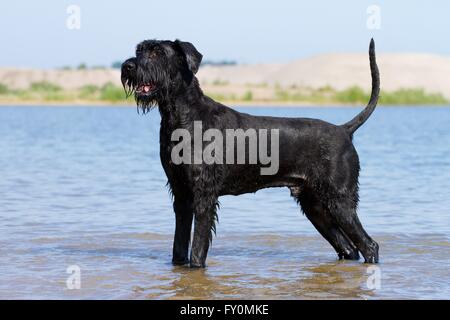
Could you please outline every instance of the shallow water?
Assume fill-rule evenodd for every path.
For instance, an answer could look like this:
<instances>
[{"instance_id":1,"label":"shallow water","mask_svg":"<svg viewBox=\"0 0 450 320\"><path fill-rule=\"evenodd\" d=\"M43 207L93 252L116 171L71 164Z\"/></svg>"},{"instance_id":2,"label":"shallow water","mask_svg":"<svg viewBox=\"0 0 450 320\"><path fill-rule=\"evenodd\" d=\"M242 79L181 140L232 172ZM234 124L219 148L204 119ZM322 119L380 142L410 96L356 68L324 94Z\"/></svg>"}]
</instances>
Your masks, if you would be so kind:
<instances>
[{"instance_id":1,"label":"shallow water","mask_svg":"<svg viewBox=\"0 0 450 320\"><path fill-rule=\"evenodd\" d=\"M0 298L139 299L232 298L312 299L321 298L367 299L386 298L450 298L450 196L450 108L418 107L378 108L370 120L356 133L355 142L362 165L359 216L367 231L379 242L381 263L374 270L360 262L337 261L335 253L300 212L287 189L266 189L250 195L221 197L220 224L209 255L207 270L191 270L185 267L174 267L170 264L174 219L158 153L159 113L155 111L140 117L133 108L108 107L102 108L3 107L0 113ZM313 117L342 124L360 110L353 108L240 108L246 112L257 114ZM67 268L74 265L81 269L81 289L67 289Z\"/></svg>"}]
</instances>

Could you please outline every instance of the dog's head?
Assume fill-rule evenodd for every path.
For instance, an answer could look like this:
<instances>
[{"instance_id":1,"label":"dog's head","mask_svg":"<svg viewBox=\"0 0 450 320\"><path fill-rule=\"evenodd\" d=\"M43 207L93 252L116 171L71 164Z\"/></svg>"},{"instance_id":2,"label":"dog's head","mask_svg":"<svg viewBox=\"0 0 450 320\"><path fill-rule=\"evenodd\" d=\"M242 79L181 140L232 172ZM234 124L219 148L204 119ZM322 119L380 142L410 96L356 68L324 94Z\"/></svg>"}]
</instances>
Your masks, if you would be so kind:
<instances>
[{"instance_id":1,"label":"dog's head","mask_svg":"<svg viewBox=\"0 0 450 320\"><path fill-rule=\"evenodd\" d=\"M202 56L191 43L177 40L173 41L145 40L137 45L136 50L136 56L127 60L122 64L121 71L121 80L127 96L134 94L137 105L145 112L149 110L154 106L164 103L170 96L179 94L188 87L195 78L195 74L198 70L201 62Z\"/></svg>"}]
</instances>

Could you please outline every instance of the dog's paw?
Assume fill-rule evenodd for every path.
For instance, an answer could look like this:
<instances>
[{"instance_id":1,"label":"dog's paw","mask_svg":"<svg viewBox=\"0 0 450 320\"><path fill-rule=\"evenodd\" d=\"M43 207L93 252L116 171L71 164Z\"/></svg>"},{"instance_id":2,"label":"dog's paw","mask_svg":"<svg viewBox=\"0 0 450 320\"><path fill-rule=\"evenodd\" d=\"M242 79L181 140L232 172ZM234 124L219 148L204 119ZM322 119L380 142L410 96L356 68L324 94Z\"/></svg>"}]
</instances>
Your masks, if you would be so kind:
<instances>
[{"instance_id":1,"label":"dog's paw","mask_svg":"<svg viewBox=\"0 0 450 320\"><path fill-rule=\"evenodd\" d=\"M188 259L180 260L176 260L174 259L173 258L172 263L175 266L179 266L189 264L189 260Z\"/></svg>"},{"instance_id":2,"label":"dog's paw","mask_svg":"<svg viewBox=\"0 0 450 320\"><path fill-rule=\"evenodd\" d=\"M339 253L338 255L340 260L359 260L360 258L360 256L358 250L350 250L347 252Z\"/></svg>"},{"instance_id":3,"label":"dog's paw","mask_svg":"<svg viewBox=\"0 0 450 320\"><path fill-rule=\"evenodd\" d=\"M189 268L204 268L206 267L205 263L199 263L193 262L191 261L189 266L191 267Z\"/></svg>"},{"instance_id":4,"label":"dog's paw","mask_svg":"<svg viewBox=\"0 0 450 320\"><path fill-rule=\"evenodd\" d=\"M375 242L374 241L371 245L371 252L367 255L365 255L365 263L369 263L374 264L379 262L379 245Z\"/></svg>"},{"instance_id":5,"label":"dog's paw","mask_svg":"<svg viewBox=\"0 0 450 320\"><path fill-rule=\"evenodd\" d=\"M366 258L364 263L371 264L377 264L379 262L377 257L373 257L375 256Z\"/></svg>"}]
</instances>

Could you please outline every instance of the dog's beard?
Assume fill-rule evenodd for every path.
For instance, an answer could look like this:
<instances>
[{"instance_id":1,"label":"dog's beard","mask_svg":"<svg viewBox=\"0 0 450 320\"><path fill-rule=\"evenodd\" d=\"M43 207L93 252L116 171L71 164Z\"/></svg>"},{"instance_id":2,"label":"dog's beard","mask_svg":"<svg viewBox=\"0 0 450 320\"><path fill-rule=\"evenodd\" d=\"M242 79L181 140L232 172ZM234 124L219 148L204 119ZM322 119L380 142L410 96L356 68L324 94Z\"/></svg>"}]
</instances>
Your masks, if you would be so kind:
<instances>
[{"instance_id":1,"label":"dog's beard","mask_svg":"<svg viewBox=\"0 0 450 320\"><path fill-rule=\"evenodd\" d=\"M137 106L138 113L142 112L144 114L148 112L155 107L158 106L158 102L160 94L161 88L155 86L151 80L145 81L137 81L131 78L127 79L122 79L122 83L127 99L133 95ZM144 85L145 82L148 85Z\"/></svg>"},{"instance_id":2,"label":"dog's beard","mask_svg":"<svg viewBox=\"0 0 450 320\"><path fill-rule=\"evenodd\" d=\"M142 110L143 115L150 111L154 108L158 106L158 103L156 97L154 96L145 97L139 96L135 93L135 99L137 107L137 111L139 114Z\"/></svg>"},{"instance_id":3,"label":"dog's beard","mask_svg":"<svg viewBox=\"0 0 450 320\"><path fill-rule=\"evenodd\" d=\"M126 79L122 78L122 82L123 88L125 92L126 98L127 99L132 95L134 94L136 87L131 79Z\"/></svg>"},{"instance_id":4,"label":"dog's beard","mask_svg":"<svg viewBox=\"0 0 450 320\"><path fill-rule=\"evenodd\" d=\"M147 66L149 67L139 68L136 74L124 74L121 80L127 98L133 95L135 99L138 113L142 111L143 115L159 105L161 102L166 101L167 93L171 83L171 79L167 73L153 66Z\"/></svg>"}]
</instances>

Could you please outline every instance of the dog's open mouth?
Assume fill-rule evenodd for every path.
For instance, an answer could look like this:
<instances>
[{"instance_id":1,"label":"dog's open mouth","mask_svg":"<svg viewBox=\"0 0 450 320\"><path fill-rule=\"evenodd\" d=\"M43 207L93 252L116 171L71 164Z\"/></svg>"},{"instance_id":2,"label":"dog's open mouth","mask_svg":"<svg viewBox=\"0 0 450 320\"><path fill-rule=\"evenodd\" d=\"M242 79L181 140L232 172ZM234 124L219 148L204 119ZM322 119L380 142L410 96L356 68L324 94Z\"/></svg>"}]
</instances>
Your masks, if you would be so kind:
<instances>
[{"instance_id":1,"label":"dog's open mouth","mask_svg":"<svg viewBox=\"0 0 450 320\"><path fill-rule=\"evenodd\" d=\"M150 83L146 84L139 85L136 89L136 94L141 95L150 95L156 91L157 89L157 88L154 84Z\"/></svg>"}]
</instances>

